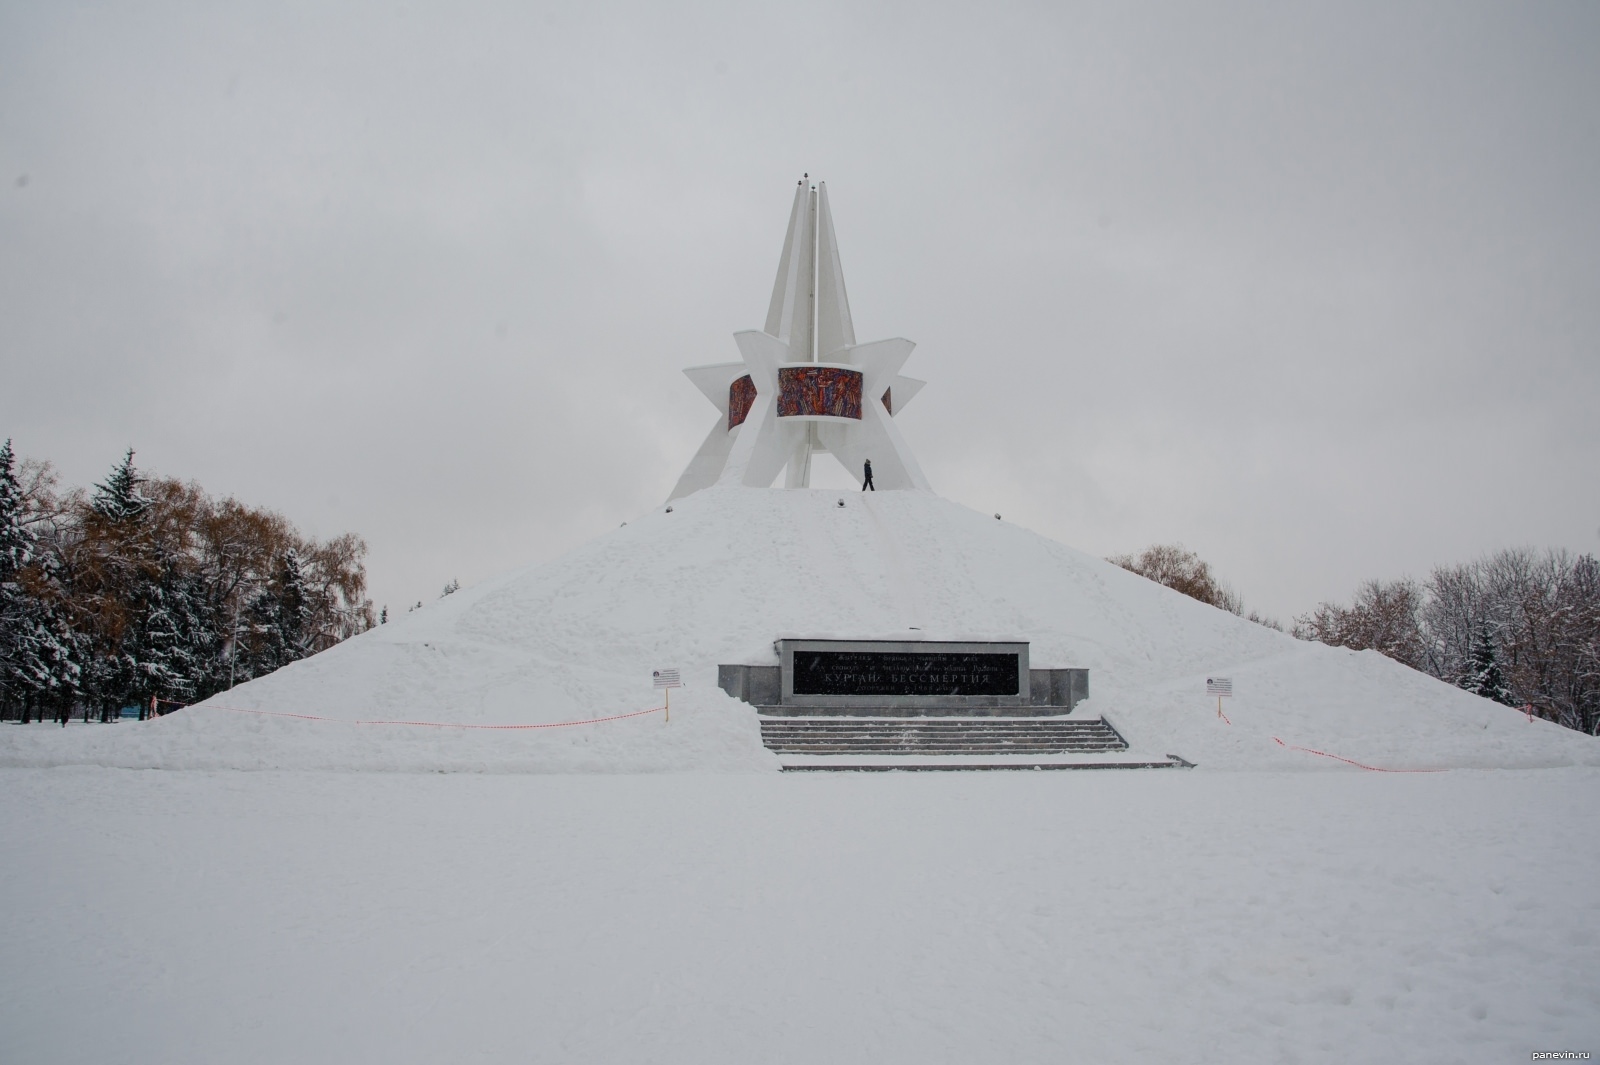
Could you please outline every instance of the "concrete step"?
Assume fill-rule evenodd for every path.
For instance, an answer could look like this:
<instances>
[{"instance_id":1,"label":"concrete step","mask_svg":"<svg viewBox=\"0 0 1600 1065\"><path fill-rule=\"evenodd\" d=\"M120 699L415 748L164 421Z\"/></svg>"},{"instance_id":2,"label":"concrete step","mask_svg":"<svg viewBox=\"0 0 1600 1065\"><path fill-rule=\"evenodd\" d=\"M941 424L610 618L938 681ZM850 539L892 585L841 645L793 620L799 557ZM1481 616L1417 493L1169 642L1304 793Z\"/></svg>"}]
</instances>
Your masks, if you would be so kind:
<instances>
[{"instance_id":1,"label":"concrete step","mask_svg":"<svg viewBox=\"0 0 1600 1065\"><path fill-rule=\"evenodd\" d=\"M1039 730L1102 732L1110 726L1102 719L1069 719L1053 718L1025 719L1003 718L817 718L799 717L765 718L760 719L764 727L783 729L881 730L887 728L932 731L958 731L981 729L993 731Z\"/></svg>"},{"instance_id":2,"label":"concrete step","mask_svg":"<svg viewBox=\"0 0 1600 1065\"><path fill-rule=\"evenodd\" d=\"M812 741L804 742L764 741L768 749L790 751L806 751L826 749L841 751L882 751L908 753L915 752L952 752L973 750L1027 752L1042 750L1055 751L1083 751L1126 750L1125 744L1107 742L1087 743L1063 743L1039 738L1039 740L999 743L970 742L948 743L862 742Z\"/></svg>"},{"instance_id":3,"label":"concrete step","mask_svg":"<svg viewBox=\"0 0 1600 1065\"><path fill-rule=\"evenodd\" d=\"M1034 730L1080 731L1101 731L1109 727L1102 719L1073 719L1051 718L1024 719L1010 718L823 718L791 716L780 718L760 718L763 727L792 729L879 730L884 728L917 729L928 731L959 731L979 728L994 731Z\"/></svg>"},{"instance_id":4,"label":"concrete step","mask_svg":"<svg viewBox=\"0 0 1600 1065\"><path fill-rule=\"evenodd\" d=\"M1069 747L1063 744L1020 744L986 747L979 745L964 745L960 747L864 747L860 745L825 744L790 745L768 744L765 749L780 755L951 755L960 757L984 755L1093 755L1097 753L1119 753L1129 749L1125 747Z\"/></svg>"},{"instance_id":5,"label":"concrete step","mask_svg":"<svg viewBox=\"0 0 1600 1065\"><path fill-rule=\"evenodd\" d=\"M1037 739L1042 738L1076 742L1090 742L1095 741L1120 742L1118 735L1106 731L1026 730L995 731L973 730L953 731L895 730L776 730L763 728L763 735L775 738L808 738L845 740L870 739L905 741L949 742L973 739L994 740Z\"/></svg>"},{"instance_id":6,"label":"concrete step","mask_svg":"<svg viewBox=\"0 0 1600 1065\"><path fill-rule=\"evenodd\" d=\"M905 734L896 735L805 733L764 733L763 740L771 742L869 744L900 746L911 744L957 744L974 743L991 744L1047 742L1123 748L1127 745L1116 737L1097 734L1014 734L1007 736L972 734L943 735Z\"/></svg>"},{"instance_id":7,"label":"concrete step","mask_svg":"<svg viewBox=\"0 0 1600 1065\"><path fill-rule=\"evenodd\" d=\"M987 755L1027 755L1092 754L1127 750L1127 742L1104 719L890 718L818 718L788 717L760 719L763 743L779 754L838 755L919 755L964 758Z\"/></svg>"},{"instance_id":8,"label":"concrete step","mask_svg":"<svg viewBox=\"0 0 1600 1065\"><path fill-rule=\"evenodd\" d=\"M1002 758L900 757L875 759L868 757L812 757L789 755L780 757L780 769L785 772L813 771L832 772L953 771L1122 770L1139 769L1193 768L1193 764L1176 755L1169 755L1162 761L1119 759L1114 757L1046 756Z\"/></svg>"},{"instance_id":9,"label":"concrete step","mask_svg":"<svg viewBox=\"0 0 1600 1065\"><path fill-rule=\"evenodd\" d=\"M779 736L881 737L889 735L923 737L931 740L975 736L1003 738L1014 737L1055 737L1077 739L1116 738L1114 733L1103 730L1033 729L984 730L980 729L948 730L904 729L817 729L773 728L763 726L763 735Z\"/></svg>"},{"instance_id":10,"label":"concrete step","mask_svg":"<svg viewBox=\"0 0 1600 1065\"><path fill-rule=\"evenodd\" d=\"M987 742L1048 740L1058 742L1105 742L1122 745L1118 737L1097 732L1021 732L999 733L966 732L954 733L899 732L890 734L871 732L784 732L763 730L764 738L801 741L810 740L848 742L961 742L977 740Z\"/></svg>"}]
</instances>

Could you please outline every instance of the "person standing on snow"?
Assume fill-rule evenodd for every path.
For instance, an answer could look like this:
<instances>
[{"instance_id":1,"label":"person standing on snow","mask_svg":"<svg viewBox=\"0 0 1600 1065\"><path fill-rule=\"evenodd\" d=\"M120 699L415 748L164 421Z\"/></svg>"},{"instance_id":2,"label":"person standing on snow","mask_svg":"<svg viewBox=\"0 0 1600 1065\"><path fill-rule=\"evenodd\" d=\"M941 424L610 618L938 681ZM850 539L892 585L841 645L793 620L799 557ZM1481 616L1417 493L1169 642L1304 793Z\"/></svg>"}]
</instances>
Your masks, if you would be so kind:
<instances>
[{"instance_id":1,"label":"person standing on snow","mask_svg":"<svg viewBox=\"0 0 1600 1065\"><path fill-rule=\"evenodd\" d=\"M872 469L870 459L864 461L864 481L862 491L871 490L875 492L875 487L872 476Z\"/></svg>"}]
</instances>

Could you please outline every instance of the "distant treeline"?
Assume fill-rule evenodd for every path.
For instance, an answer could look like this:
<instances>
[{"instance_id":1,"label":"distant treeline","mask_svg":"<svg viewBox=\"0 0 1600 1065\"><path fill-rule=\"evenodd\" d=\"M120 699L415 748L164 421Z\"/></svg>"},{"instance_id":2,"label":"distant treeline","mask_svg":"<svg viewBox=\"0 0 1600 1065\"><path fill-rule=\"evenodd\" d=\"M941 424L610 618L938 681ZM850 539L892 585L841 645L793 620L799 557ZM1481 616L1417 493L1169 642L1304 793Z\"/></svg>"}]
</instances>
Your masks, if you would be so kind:
<instances>
[{"instance_id":1,"label":"distant treeline","mask_svg":"<svg viewBox=\"0 0 1600 1065\"><path fill-rule=\"evenodd\" d=\"M190 703L314 653L373 626L372 605L365 595L364 540L352 534L321 542L303 537L281 514L210 496L197 483L140 476L130 450L93 491L57 492L57 478L48 462L16 462L9 439L0 450L0 719L63 719L75 712L109 721L128 705L147 710L153 700Z\"/></svg>"},{"instance_id":2,"label":"distant treeline","mask_svg":"<svg viewBox=\"0 0 1600 1065\"><path fill-rule=\"evenodd\" d=\"M1367 581L1349 606L1325 602L1296 619L1290 631L1296 637L1359 650L1372 649L1422 672L1507 705L1530 706L1537 715L1591 735L1600 735L1600 564L1593 555L1575 555L1559 550L1505 550L1473 562L1436 568L1426 580ZM1110 561L1210 604L1243 615L1240 598L1215 578L1205 562L1179 546L1158 545L1137 556L1115 556ZM1282 627L1251 612L1249 618L1278 629Z\"/></svg>"}]
</instances>

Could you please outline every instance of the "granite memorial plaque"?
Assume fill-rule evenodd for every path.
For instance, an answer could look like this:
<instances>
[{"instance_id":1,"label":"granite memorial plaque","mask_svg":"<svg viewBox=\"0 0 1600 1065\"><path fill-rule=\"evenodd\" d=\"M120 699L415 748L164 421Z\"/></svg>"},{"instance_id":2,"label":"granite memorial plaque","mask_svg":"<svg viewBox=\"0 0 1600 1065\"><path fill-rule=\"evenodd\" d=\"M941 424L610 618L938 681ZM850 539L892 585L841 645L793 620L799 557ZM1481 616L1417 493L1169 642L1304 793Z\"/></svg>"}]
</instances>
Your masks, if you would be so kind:
<instances>
[{"instance_id":1,"label":"granite memorial plaque","mask_svg":"<svg viewBox=\"0 0 1600 1065\"><path fill-rule=\"evenodd\" d=\"M793 691L794 695L855 696L1014 696L1019 694L1019 662L1017 653L952 652L948 651L808 650L796 652L793 659Z\"/></svg>"},{"instance_id":2,"label":"granite memorial plaque","mask_svg":"<svg viewBox=\"0 0 1600 1065\"><path fill-rule=\"evenodd\" d=\"M951 641L817 640L785 638L779 640L783 705L827 707L980 707L1027 706L1030 701L1030 675L1026 642Z\"/></svg>"}]
</instances>

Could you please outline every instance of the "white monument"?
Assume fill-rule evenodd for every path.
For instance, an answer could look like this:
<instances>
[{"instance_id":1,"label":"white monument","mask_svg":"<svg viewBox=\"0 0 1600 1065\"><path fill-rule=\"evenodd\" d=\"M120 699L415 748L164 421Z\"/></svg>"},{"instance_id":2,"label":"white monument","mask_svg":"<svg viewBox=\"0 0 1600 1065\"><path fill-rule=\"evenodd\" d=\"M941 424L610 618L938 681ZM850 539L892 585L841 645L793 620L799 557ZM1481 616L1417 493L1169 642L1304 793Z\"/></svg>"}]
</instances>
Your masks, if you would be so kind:
<instances>
[{"instance_id":1,"label":"white monument","mask_svg":"<svg viewBox=\"0 0 1600 1065\"><path fill-rule=\"evenodd\" d=\"M875 488L929 490L929 485L892 420L926 383L898 374L915 344L901 337L857 345L825 185L801 181L797 190L764 330L733 334L743 361L690 368L684 372L720 412L717 421L671 493L672 500L716 484L766 488L786 466L785 488L808 488L813 453L829 451L860 481L866 460L872 463Z\"/></svg>"}]
</instances>

